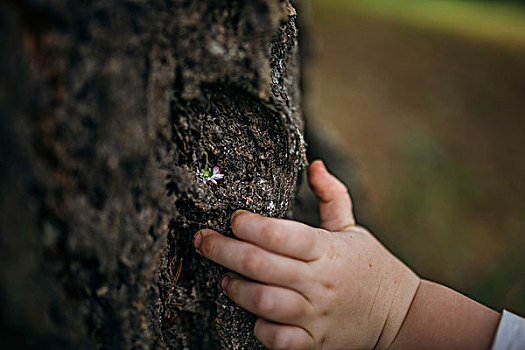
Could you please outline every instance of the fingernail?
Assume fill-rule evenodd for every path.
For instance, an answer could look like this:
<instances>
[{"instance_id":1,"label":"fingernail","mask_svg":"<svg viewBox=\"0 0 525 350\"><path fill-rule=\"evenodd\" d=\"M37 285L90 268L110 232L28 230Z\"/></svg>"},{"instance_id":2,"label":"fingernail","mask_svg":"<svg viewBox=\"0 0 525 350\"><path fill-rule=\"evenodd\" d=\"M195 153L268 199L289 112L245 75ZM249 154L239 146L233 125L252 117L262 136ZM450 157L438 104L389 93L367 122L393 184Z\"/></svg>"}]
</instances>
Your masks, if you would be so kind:
<instances>
[{"instance_id":1,"label":"fingernail","mask_svg":"<svg viewBox=\"0 0 525 350\"><path fill-rule=\"evenodd\" d=\"M232 226L233 223L235 218L240 214L247 211L240 209L235 211L234 211L231 217L231 218L230 222Z\"/></svg>"},{"instance_id":2,"label":"fingernail","mask_svg":"<svg viewBox=\"0 0 525 350\"><path fill-rule=\"evenodd\" d=\"M199 250L202 240L203 237L201 232L199 230L195 235L193 239L193 245L196 250Z\"/></svg>"},{"instance_id":3,"label":"fingernail","mask_svg":"<svg viewBox=\"0 0 525 350\"><path fill-rule=\"evenodd\" d=\"M325 165L323 161L319 159L316 159L310 163L309 170L312 169L314 169L310 167L312 166L326 169Z\"/></svg>"},{"instance_id":4,"label":"fingernail","mask_svg":"<svg viewBox=\"0 0 525 350\"><path fill-rule=\"evenodd\" d=\"M221 283L221 289L226 292L226 290L228 283L230 279L231 278L227 275L225 275L222 280Z\"/></svg>"}]
</instances>

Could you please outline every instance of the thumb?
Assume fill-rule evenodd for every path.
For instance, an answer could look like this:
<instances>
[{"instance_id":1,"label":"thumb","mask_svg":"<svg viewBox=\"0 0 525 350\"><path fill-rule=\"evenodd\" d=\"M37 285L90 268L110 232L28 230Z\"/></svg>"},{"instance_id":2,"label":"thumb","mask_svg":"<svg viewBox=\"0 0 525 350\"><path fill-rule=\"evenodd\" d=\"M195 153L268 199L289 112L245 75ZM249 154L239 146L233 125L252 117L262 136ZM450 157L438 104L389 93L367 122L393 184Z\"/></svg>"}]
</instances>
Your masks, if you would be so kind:
<instances>
[{"instance_id":1,"label":"thumb","mask_svg":"<svg viewBox=\"0 0 525 350\"><path fill-rule=\"evenodd\" d=\"M334 176L328 172L323 162L319 160L312 162L308 169L308 181L311 188L320 201L320 205L321 227L330 231L342 231L350 226L355 225L355 220L352 211L352 205L350 196L345 185Z\"/></svg>"}]
</instances>

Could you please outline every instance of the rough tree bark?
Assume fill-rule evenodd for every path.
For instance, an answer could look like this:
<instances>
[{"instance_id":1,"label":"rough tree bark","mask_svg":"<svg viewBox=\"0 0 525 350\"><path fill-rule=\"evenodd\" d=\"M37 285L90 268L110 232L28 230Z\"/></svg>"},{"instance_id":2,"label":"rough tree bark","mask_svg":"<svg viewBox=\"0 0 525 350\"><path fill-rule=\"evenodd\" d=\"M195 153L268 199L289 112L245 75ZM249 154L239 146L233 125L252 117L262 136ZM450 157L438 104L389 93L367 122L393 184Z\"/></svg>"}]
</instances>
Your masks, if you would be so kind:
<instances>
[{"instance_id":1,"label":"rough tree bark","mask_svg":"<svg viewBox=\"0 0 525 350\"><path fill-rule=\"evenodd\" d=\"M300 102L296 12L287 0L121 0L117 1L5 0L0 2L2 51L1 60L0 130L2 171L0 181L0 348L14 347L48 349L102 348L247 349L261 347L252 335L253 317L232 304L219 290L219 279L225 271L194 253L190 243L194 233L201 228L211 228L230 235L229 218L233 210L241 208L276 217L290 216L299 173L305 165ZM219 165L225 176L217 187L200 182L194 170L208 158L210 166ZM176 284L168 266L173 260L175 270L182 257L182 275ZM183 304L175 308L170 302Z\"/></svg>"}]
</instances>

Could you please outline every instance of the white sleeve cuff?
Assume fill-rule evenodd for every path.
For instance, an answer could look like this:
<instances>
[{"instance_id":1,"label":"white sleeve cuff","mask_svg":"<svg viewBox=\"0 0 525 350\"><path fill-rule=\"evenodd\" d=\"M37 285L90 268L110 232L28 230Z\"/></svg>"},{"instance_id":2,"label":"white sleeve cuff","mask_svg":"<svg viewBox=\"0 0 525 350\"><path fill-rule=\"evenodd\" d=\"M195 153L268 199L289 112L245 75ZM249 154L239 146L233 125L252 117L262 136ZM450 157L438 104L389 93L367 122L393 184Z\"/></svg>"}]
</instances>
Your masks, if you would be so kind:
<instances>
[{"instance_id":1,"label":"white sleeve cuff","mask_svg":"<svg viewBox=\"0 0 525 350\"><path fill-rule=\"evenodd\" d=\"M525 319L505 310L504 309L497 331L494 341L492 350L525 350Z\"/></svg>"}]
</instances>

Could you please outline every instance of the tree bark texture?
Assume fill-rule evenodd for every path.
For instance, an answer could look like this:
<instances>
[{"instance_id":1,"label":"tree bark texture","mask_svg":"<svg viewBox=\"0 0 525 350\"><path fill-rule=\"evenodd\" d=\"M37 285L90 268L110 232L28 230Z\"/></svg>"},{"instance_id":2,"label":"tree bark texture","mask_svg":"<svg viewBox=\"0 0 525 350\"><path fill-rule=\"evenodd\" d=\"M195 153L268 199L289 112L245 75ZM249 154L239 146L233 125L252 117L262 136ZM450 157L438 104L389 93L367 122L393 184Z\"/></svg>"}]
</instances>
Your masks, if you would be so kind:
<instances>
[{"instance_id":1,"label":"tree bark texture","mask_svg":"<svg viewBox=\"0 0 525 350\"><path fill-rule=\"evenodd\" d=\"M0 183L0 348L76 349L93 348L253 349L262 347L253 336L253 317L229 301L220 291L219 282L225 270L196 254L190 244L196 230L207 227L231 236L229 215L240 208L275 217L290 216L298 175L306 164L299 87L299 58L295 10L287 0L121 0L117 1L5 0L0 1L2 53L1 58L0 133L2 169ZM210 166L219 166L225 177L216 186L199 181L194 168L203 167L207 159ZM181 263L183 268L176 284L174 278Z\"/></svg>"}]
</instances>

